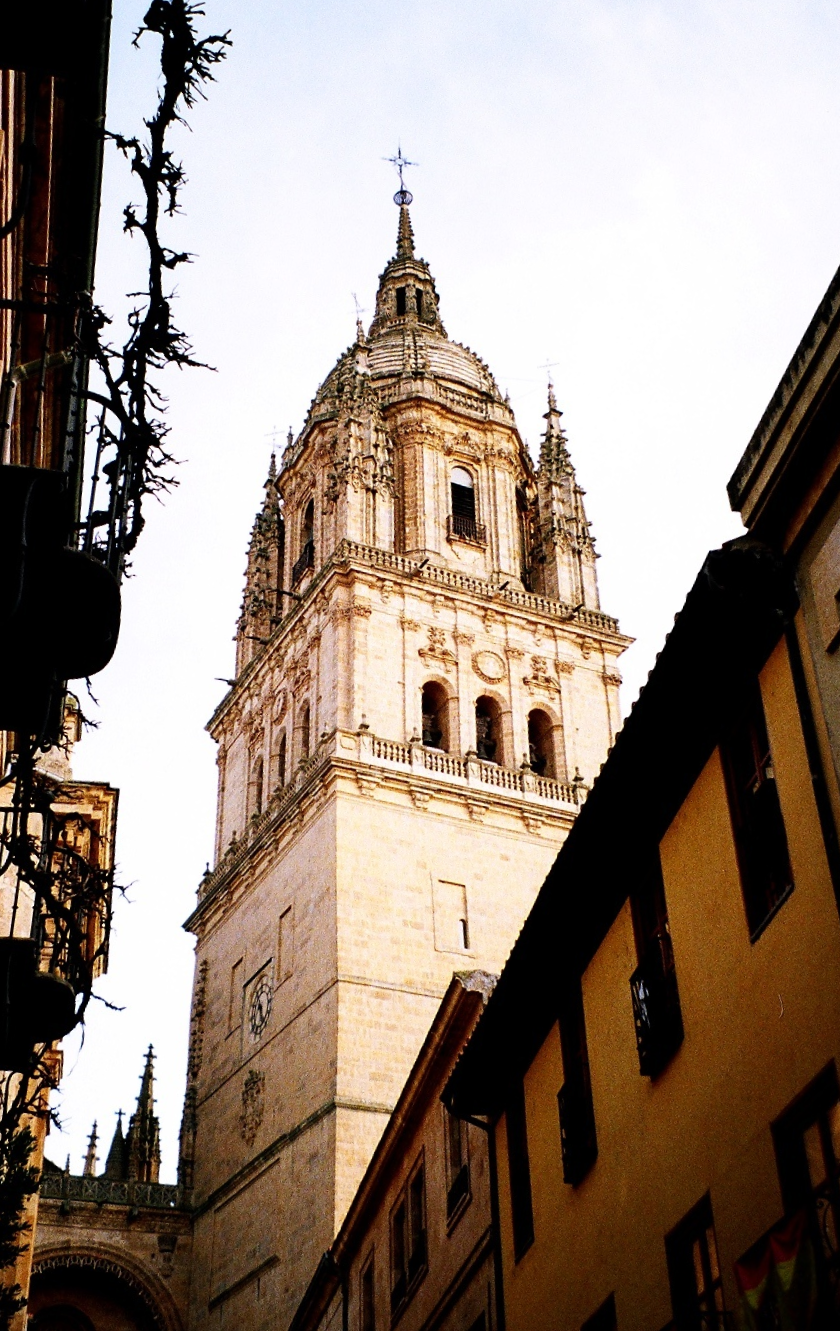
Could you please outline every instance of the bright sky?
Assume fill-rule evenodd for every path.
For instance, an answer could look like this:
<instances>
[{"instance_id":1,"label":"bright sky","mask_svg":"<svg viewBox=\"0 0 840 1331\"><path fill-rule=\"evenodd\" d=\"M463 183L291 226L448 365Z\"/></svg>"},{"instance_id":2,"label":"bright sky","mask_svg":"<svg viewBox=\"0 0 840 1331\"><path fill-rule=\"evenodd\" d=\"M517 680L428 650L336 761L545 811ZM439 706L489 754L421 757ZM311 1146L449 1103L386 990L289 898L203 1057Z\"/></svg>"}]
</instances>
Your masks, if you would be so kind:
<instances>
[{"instance_id":1,"label":"bright sky","mask_svg":"<svg viewBox=\"0 0 840 1331\"><path fill-rule=\"evenodd\" d=\"M110 973L98 990L123 1011L94 1010L81 1054L69 1041L60 1107L65 1129L48 1141L48 1155L78 1172L92 1118L99 1119L103 1163L118 1108L133 1109L146 1045L156 1048L165 1178L174 1180L192 978L192 940L181 929L212 846L215 806L215 749L203 729L231 674L246 545L269 459L271 430L299 429L314 391L354 335L354 291L370 317L378 276L395 247L397 182L384 159L401 146L418 167L409 173L417 249L433 267L447 332L479 353L510 395L522 433L538 451L548 361L598 544L602 604L638 642L625 656L624 710L632 703L707 549L738 533L724 487L840 259L840 9L834 0L337 0L208 0L208 25L232 30L233 50L179 144L190 180L172 242L198 256L179 279L178 317L215 373L171 375L172 450L181 458L178 489L150 516L124 596L124 625L116 658L95 683L100 727L76 751L77 776L109 780L121 789L117 859L128 895L116 905ZM113 33L108 124L130 133L152 106L155 43L138 55L129 42L148 0L119 0ZM120 236L121 207L135 193L114 153L106 171L97 297L112 310L135 282L130 259L139 247Z\"/></svg>"}]
</instances>

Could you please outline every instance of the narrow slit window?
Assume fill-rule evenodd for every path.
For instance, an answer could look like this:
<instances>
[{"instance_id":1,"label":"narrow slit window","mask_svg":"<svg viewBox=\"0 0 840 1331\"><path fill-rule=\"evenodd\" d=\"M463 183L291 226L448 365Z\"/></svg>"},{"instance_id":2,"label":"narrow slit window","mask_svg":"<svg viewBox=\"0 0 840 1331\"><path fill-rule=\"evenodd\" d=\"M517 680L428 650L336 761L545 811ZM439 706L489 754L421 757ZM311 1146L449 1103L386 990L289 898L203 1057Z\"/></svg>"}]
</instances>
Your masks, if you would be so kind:
<instances>
[{"instance_id":1,"label":"narrow slit window","mask_svg":"<svg viewBox=\"0 0 840 1331\"><path fill-rule=\"evenodd\" d=\"M417 288L415 292L416 312L418 317L422 317L423 311L423 293L421 288Z\"/></svg>"},{"instance_id":2,"label":"narrow slit window","mask_svg":"<svg viewBox=\"0 0 840 1331\"><path fill-rule=\"evenodd\" d=\"M399 317L405 316L406 312L406 303L407 289L403 287L396 288L396 312Z\"/></svg>"}]
</instances>

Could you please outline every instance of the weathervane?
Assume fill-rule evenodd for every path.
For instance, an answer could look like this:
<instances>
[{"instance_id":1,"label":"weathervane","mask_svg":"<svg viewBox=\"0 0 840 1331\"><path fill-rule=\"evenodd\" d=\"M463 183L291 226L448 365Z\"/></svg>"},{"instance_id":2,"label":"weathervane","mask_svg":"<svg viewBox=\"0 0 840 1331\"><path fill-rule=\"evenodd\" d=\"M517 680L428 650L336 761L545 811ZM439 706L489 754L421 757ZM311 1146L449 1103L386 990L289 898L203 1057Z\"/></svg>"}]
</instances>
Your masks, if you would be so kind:
<instances>
[{"instance_id":1,"label":"weathervane","mask_svg":"<svg viewBox=\"0 0 840 1331\"><path fill-rule=\"evenodd\" d=\"M383 159L393 164L399 174L400 187L394 196L394 202L400 206L409 205L413 200L413 195L405 187L403 173L406 167L419 165L415 162L411 162L402 155L401 147L398 143L398 150L395 156Z\"/></svg>"}]
</instances>

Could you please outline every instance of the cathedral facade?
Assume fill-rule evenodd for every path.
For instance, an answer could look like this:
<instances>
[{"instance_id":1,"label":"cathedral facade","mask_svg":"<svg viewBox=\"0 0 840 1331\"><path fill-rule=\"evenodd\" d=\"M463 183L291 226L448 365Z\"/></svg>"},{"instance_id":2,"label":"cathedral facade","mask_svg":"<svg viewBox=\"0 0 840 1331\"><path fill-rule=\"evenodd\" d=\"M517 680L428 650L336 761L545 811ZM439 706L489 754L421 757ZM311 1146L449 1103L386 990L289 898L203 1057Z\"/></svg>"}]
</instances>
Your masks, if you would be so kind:
<instances>
[{"instance_id":1,"label":"cathedral facade","mask_svg":"<svg viewBox=\"0 0 840 1331\"><path fill-rule=\"evenodd\" d=\"M347 1210L454 972L499 971L619 726L617 659L629 641L599 605L594 545L552 390L538 465L533 464L508 404L481 358L446 336L430 267L415 254L407 196L400 193L397 251L380 278L375 314L318 388L302 430L271 469L250 542L234 682L207 727L218 746L219 784L215 863L204 877L188 927L196 936L196 974L179 1172L179 1200L192 1214L192 1265L184 1320L192 1329L285 1327Z\"/></svg>"}]
</instances>

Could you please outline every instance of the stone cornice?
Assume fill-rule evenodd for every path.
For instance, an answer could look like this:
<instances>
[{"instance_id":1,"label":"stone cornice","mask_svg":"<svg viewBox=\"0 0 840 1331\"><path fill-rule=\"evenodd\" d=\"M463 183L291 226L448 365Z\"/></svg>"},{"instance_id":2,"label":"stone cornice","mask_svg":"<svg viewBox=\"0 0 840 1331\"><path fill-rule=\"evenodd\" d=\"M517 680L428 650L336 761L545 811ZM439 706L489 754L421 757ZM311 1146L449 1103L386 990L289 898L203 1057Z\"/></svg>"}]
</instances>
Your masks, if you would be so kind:
<instances>
[{"instance_id":1,"label":"stone cornice","mask_svg":"<svg viewBox=\"0 0 840 1331\"><path fill-rule=\"evenodd\" d=\"M199 887L198 904L183 926L193 933L215 905L226 899L226 892L245 867L269 852L279 832L304 814L304 806L311 797L325 794L340 775L352 780L361 796L374 798L380 785L403 791L418 807L425 807L432 798L462 805L470 819L482 819L490 813L520 816L527 831L534 833L544 824L570 827L587 794L587 787L581 783L561 783L526 770L505 768L470 755L462 758L415 743L408 744L380 738L365 731L335 731L324 738L286 787L276 792L261 815L252 819L242 837L233 840L213 871L205 875Z\"/></svg>"}]
</instances>

